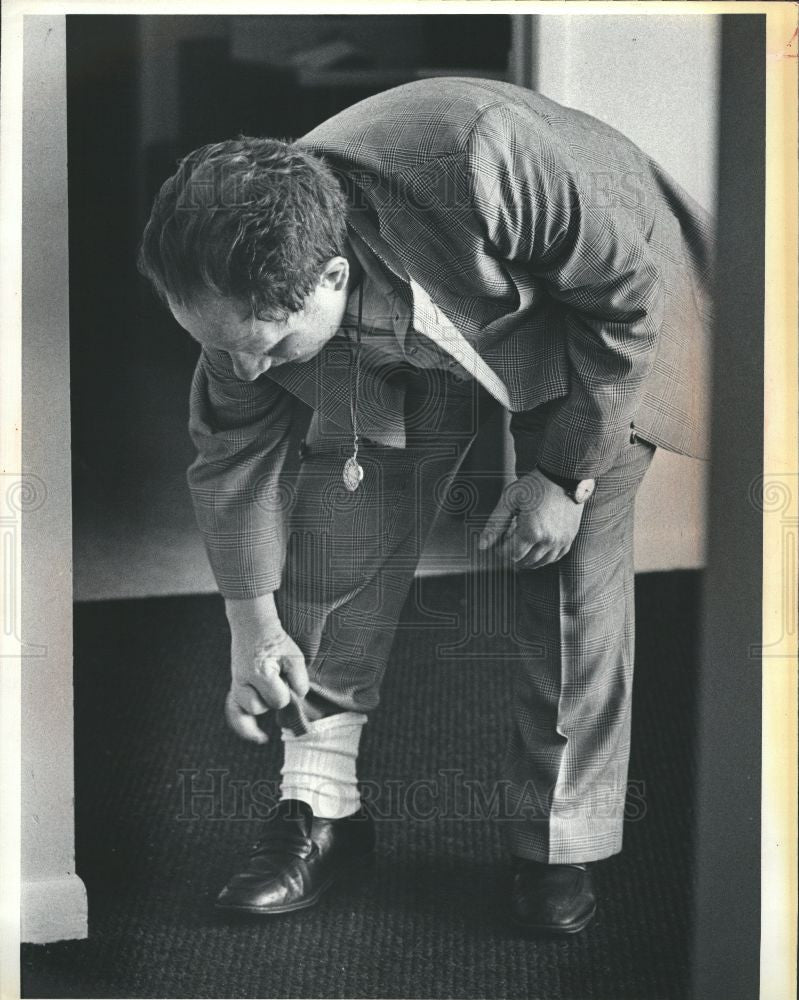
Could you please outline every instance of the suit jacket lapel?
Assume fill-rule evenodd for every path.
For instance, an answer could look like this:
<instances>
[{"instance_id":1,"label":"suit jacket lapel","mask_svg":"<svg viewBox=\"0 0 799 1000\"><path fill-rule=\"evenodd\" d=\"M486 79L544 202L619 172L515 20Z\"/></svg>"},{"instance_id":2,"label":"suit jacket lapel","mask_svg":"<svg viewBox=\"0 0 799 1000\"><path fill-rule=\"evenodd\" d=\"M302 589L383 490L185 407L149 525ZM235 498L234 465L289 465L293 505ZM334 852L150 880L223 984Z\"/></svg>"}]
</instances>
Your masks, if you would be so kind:
<instances>
[{"instance_id":1,"label":"suit jacket lapel","mask_svg":"<svg viewBox=\"0 0 799 1000\"><path fill-rule=\"evenodd\" d=\"M422 284L413 279L409 280L405 267L388 242L377 234L366 213L352 215L350 219L354 230L375 256L389 268L397 279L409 289L413 308L415 328L427 336L468 371L497 399L507 408L512 407L507 387L432 299ZM519 289L520 302L527 303L529 297L522 279Z\"/></svg>"},{"instance_id":2,"label":"suit jacket lapel","mask_svg":"<svg viewBox=\"0 0 799 1000\"><path fill-rule=\"evenodd\" d=\"M414 312L418 319L417 329L453 358L478 381L506 408L510 408L511 404L507 387L476 351L440 308L432 301L424 288L416 282L411 282L414 300Z\"/></svg>"},{"instance_id":3,"label":"suit jacket lapel","mask_svg":"<svg viewBox=\"0 0 799 1000\"><path fill-rule=\"evenodd\" d=\"M391 245L379 234L367 212L363 209L352 211L347 220L356 234L371 252L387 269L391 274L395 288L405 290L408 301L411 301L410 287L406 268L401 259L395 252Z\"/></svg>"}]
</instances>

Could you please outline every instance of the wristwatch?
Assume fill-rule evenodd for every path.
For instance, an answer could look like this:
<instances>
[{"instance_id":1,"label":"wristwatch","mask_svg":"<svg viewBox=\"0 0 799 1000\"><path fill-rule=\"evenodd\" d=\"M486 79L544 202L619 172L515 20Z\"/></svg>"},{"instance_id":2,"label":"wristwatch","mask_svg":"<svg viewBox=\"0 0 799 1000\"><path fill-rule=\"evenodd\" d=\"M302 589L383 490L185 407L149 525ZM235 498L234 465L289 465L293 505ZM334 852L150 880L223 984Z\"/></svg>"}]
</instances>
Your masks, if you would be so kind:
<instances>
[{"instance_id":1,"label":"wristwatch","mask_svg":"<svg viewBox=\"0 0 799 1000\"><path fill-rule=\"evenodd\" d=\"M580 480L563 477L550 473L538 466L538 471L552 482L561 487L573 502L580 505L586 502L592 495L596 487L596 479L584 479Z\"/></svg>"}]
</instances>

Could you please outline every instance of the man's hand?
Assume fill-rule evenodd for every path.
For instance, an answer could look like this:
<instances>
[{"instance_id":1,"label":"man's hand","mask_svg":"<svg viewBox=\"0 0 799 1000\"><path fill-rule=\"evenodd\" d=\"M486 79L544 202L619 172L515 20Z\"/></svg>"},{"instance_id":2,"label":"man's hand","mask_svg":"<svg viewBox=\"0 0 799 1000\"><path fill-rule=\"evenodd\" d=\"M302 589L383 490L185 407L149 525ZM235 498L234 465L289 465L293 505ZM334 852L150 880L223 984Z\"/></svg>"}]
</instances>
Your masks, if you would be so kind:
<instances>
[{"instance_id":1,"label":"man's hand","mask_svg":"<svg viewBox=\"0 0 799 1000\"><path fill-rule=\"evenodd\" d=\"M519 568L538 568L557 561L567 554L579 529L583 512L583 505L574 503L561 487L552 482L536 469L518 479L504 490L479 539L479 549L487 549L499 542L498 551L501 557L508 558Z\"/></svg>"},{"instance_id":2,"label":"man's hand","mask_svg":"<svg viewBox=\"0 0 799 1000\"><path fill-rule=\"evenodd\" d=\"M231 631L231 687L226 699L225 708L226 720L235 733L244 739L259 743L267 743L267 737L256 721L256 717L272 709L277 710L289 705L292 691L302 699L310 688L304 656L298 646L282 627L269 594L270 610L264 613L264 600L226 602Z\"/></svg>"}]
</instances>

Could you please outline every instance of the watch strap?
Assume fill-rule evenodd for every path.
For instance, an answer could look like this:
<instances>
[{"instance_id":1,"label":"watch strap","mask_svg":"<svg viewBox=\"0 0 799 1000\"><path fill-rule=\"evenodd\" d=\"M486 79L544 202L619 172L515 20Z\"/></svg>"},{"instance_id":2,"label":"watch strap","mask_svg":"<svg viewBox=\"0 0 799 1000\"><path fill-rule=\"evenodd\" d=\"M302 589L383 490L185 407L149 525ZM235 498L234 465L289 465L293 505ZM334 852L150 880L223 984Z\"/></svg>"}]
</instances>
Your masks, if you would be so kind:
<instances>
[{"instance_id":1,"label":"watch strap","mask_svg":"<svg viewBox=\"0 0 799 1000\"><path fill-rule=\"evenodd\" d=\"M581 480L561 476L551 473L540 466L537 466L539 472L552 482L562 488L568 493L574 492Z\"/></svg>"},{"instance_id":2,"label":"watch strap","mask_svg":"<svg viewBox=\"0 0 799 1000\"><path fill-rule=\"evenodd\" d=\"M538 471L556 485L560 486L573 502L580 504L584 503L594 492L596 481L590 478L582 479L576 479L555 475L538 466Z\"/></svg>"}]
</instances>

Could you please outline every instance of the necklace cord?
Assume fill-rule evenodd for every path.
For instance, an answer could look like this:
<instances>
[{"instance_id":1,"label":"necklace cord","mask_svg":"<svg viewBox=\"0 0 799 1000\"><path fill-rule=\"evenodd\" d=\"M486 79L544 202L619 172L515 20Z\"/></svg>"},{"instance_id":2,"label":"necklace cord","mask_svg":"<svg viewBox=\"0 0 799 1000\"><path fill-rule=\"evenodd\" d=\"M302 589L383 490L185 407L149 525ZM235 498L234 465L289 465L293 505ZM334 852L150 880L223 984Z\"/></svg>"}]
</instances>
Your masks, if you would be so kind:
<instances>
[{"instance_id":1,"label":"necklace cord","mask_svg":"<svg viewBox=\"0 0 799 1000\"><path fill-rule=\"evenodd\" d=\"M359 398L360 364L360 353L362 334L363 282L360 282L358 292L358 315L356 333L354 389L351 393L351 418L353 434L353 457L357 457L358 445L357 415Z\"/></svg>"}]
</instances>

